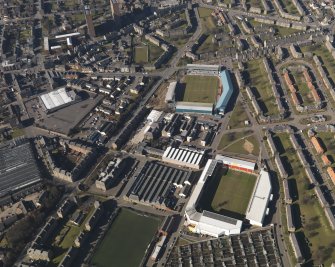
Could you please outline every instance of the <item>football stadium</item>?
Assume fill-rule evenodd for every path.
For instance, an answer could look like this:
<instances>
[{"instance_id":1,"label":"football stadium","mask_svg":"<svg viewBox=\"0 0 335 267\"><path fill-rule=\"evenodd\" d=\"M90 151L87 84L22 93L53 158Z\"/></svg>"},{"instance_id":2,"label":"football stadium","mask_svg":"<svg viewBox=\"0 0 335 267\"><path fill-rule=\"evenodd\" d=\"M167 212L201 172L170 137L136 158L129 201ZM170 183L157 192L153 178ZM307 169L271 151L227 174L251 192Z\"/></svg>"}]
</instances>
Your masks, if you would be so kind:
<instances>
[{"instance_id":1,"label":"football stadium","mask_svg":"<svg viewBox=\"0 0 335 267\"><path fill-rule=\"evenodd\" d=\"M176 109L176 112L183 113L197 113L209 115L216 114L224 115L226 109L234 90L229 71L225 70L221 71L221 67L218 65L209 65L187 64L187 75L183 78L175 89L176 101L175 105Z\"/></svg>"},{"instance_id":2,"label":"football stadium","mask_svg":"<svg viewBox=\"0 0 335 267\"><path fill-rule=\"evenodd\" d=\"M258 172L255 172L255 164L244 160L245 168L243 168L243 161L239 160L236 163L234 158L219 155L214 159L208 160L204 169L193 191L185 210L186 223L190 231L195 233L204 234L216 237L223 235L240 234L243 222L248 221L251 225L262 226L265 217L268 212L268 204L270 200L272 187L271 185L269 173L262 169ZM247 170L251 170L252 168L253 172Z\"/></svg>"}]
</instances>

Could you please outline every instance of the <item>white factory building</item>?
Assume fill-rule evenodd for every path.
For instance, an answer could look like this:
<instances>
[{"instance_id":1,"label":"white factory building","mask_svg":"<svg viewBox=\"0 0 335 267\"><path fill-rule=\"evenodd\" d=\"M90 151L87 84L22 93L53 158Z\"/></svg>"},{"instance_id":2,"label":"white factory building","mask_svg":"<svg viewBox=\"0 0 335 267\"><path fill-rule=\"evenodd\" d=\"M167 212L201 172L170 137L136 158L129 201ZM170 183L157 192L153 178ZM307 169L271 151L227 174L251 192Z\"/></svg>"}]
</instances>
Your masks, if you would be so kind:
<instances>
[{"instance_id":1,"label":"white factory building","mask_svg":"<svg viewBox=\"0 0 335 267\"><path fill-rule=\"evenodd\" d=\"M246 219L250 220L250 224L258 226L263 226L264 217L267 214L268 204L270 200L272 188L269 173L262 169L256 182L256 184L251 198L248 207L246 214Z\"/></svg>"},{"instance_id":2,"label":"white factory building","mask_svg":"<svg viewBox=\"0 0 335 267\"><path fill-rule=\"evenodd\" d=\"M209 235L214 237L218 237L224 235L239 234L241 230L242 225L242 221L215 213L207 211L204 211L201 213L196 210L196 206L198 201L202 195L204 186L208 178L210 179L214 172L217 164L218 164L218 160L208 160L196 186L195 187L186 207L185 212L186 221L189 230L196 233Z\"/></svg>"},{"instance_id":3,"label":"white factory building","mask_svg":"<svg viewBox=\"0 0 335 267\"><path fill-rule=\"evenodd\" d=\"M74 91L70 90L66 90L66 88L64 87L39 96L40 101L41 101L46 112L52 112L69 105L74 103L75 102L77 97Z\"/></svg>"},{"instance_id":4,"label":"white factory building","mask_svg":"<svg viewBox=\"0 0 335 267\"><path fill-rule=\"evenodd\" d=\"M190 168L196 169L200 169L204 158L204 151L187 147L183 147L175 148L170 146L166 148L162 157L163 162L165 162Z\"/></svg>"}]
</instances>

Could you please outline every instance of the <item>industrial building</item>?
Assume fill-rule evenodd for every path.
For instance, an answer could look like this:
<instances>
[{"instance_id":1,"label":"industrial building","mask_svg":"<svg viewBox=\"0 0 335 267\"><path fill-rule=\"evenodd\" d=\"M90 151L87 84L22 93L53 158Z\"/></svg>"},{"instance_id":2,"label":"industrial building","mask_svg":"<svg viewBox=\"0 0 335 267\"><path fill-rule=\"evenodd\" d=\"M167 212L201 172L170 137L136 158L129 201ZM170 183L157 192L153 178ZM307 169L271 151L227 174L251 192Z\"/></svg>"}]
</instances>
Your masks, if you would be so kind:
<instances>
[{"instance_id":1,"label":"industrial building","mask_svg":"<svg viewBox=\"0 0 335 267\"><path fill-rule=\"evenodd\" d=\"M182 191L185 186L191 185L191 172L171 167L155 162L147 162L138 175L134 177L135 180L125 197L126 200L131 201L164 209L173 209L177 201L176 195L176 191Z\"/></svg>"},{"instance_id":2,"label":"industrial building","mask_svg":"<svg viewBox=\"0 0 335 267\"><path fill-rule=\"evenodd\" d=\"M37 163L35 157L32 145L28 140L24 139L16 139L13 141L1 144L0 149L0 196L2 196L33 185L41 181L42 177Z\"/></svg>"},{"instance_id":3,"label":"industrial building","mask_svg":"<svg viewBox=\"0 0 335 267\"><path fill-rule=\"evenodd\" d=\"M74 103L78 99L74 91L68 90L64 87L58 89L48 93L39 96L39 100L40 99L44 109L47 113L49 113L60 109Z\"/></svg>"},{"instance_id":4,"label":"industrial building","mask_svg":"<svg viewBox=\"0 0 335 267\"><path fill-rule=\"evenodd\" d=\"M177 148L169 146L170 147L167 147L162 157L163 162L165 162L190 168L196 169L200 169L204 158L204 151L202 150L186 147L182 147Z\"/></svg>"},{"instance_id":5,"label":"industrial building","mask_svg":"<svg viewBox=\"0 0 335 267\"><path fill-rule=\"evenodd\" d=\"M216 155L215 159L218 160L219 160L226 166L234 170L250 173L252 173L255 171L256 163L238 159L221 155Z\"/></svg>"},{"instance_id":6,"label":"industrial building","mask_svg":"<svg viewBox=\"0 0 335 267\"><path fill-rule=\"evenodd\" d=\"M208 160L196 186L195 187L191 196L187 204L185 211L186 222L189 230L196 233L209 235L211 236L218 237L224 235L239 234L241 230L242 225L242 221L235 219L222 215L204 210L205 211L199 212L196 210L197 204L201 196L204 192L203 191L206 181L214 175L216 170L219 166L219 160Z\"/></svg>"},{"instance_id":7,"label":"industrial building","mask_svg":"<svg viewBox=\"0 0 335 267\"><path fill-rule=\"evenodd\" d=\"M250 200L246 214L246 219L248 219L252 225L256 225L262 227L265 216L267 214L268 204L270 200L272 188L270 178L270 176L268 172L262 169L259 174L252 196Z\"/></svg>"},{"instance_id":8,"label":"industrial building","mask_svg":"<svg viewBox=\"0 0 335 267\"><path fill-rule=\"evenodd\" d=\"M230 99L233 93L234 89L230 76L229 71L227 70L223 70L225 71L220 72L220 78L222 86L222 93L215 107L215 111L220 114L223 115L226 109Z\"/></svg>"}]
</instances>

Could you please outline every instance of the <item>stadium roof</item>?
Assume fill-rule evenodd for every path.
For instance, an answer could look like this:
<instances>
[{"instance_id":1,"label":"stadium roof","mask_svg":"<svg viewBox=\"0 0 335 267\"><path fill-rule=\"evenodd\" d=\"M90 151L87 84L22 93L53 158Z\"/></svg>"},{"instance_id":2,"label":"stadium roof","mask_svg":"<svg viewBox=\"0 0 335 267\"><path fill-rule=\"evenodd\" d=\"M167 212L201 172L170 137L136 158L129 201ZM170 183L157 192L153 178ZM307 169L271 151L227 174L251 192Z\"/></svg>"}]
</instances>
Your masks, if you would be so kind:
<instances>
[{"instance_id":1,"label":"stadium roof","mask_svg":"<svg viewBox=\"0 0 335 267\"><path fill-rule=\"evenodd\" d=\"M208 160L204 169L198 181L188 202L185 210L186 214L192 221L197 222L197 228L200 232L208 234L214 236L218 236L223 234L239 233L242 226L242 221L215 213L204 210L202 213L196 211L195 207L198 200L208 177L212 175L218 161L216 160Z\"/></svg>"},{"instance_id":2,"label":"stadium roof","mask_svg":"<svg viewBox=\"0 0 335 267\"><path fill-rule=\"evenodd\" d=\"M240 167L247 169L249 169L253 171L255 169L255 165L257 165L253 162L251 162L243 160L233 158L221 155L217 154L219 155L216 155L215 159L218 160L222 161L225 165L230 165Z\"/></svg>"},{"instance_id":3,"label":"stadium roof","mask_svg":"<svg viewBox=\"0 0 335 267\"><path fill-rule=\"evenodd\" d=\"M187 68L190 69L199 69L208 70L219 71L220 67L220 65L214 65L198 64L187 64Z\"/></svg>"},{"instance_id":4,"label":"stadium roof","mask_svg":"<svg viewBox=\"0 0 335 267\"><path fill-rule=\"evenodd\" d=\"M215 108L218 110L223 111L225 110L232 95L234 90L233 84L232 84L229 72L228 70L225 70L220 73L220 77L223 87L223 91L217 103Z\"/></svg>"},{"instance_id":5,"label":"stadium roof","mask_svg":"<svg viewBox=\"0 0 335 267\"><path fill-rule=\"evenodd\" d=\"M177 82L175 81L170 83L166 94L165 101L166 102L173 101L174 99L175 91L177 84Z\"/></svg>"},{"instance_id":6,"label":"stadium roof","mask_svg":"<svg viewBox=\"0 0 335 267\"><path fill-rule=\"evenodd\" d=\"M269 173L266 171L262 169L261 171L258 179L251 199L249 203L246 215L246 217L250 222L251 224L255 224L261 226L262 226L264 217L266 213L268 202L270 198L272 188Z\"/></svg>"},{"instance_id":7,"label":"stadium roof","mask_svg":"<svg viewBox=\"0 0 335 267\"><path fill-rule=\"evenodd\" d=\"M75 95L73 91L71 91L67 92L65 88L60 88L58 89L53 91L42 95L40 97L43 102L43 103L47 110L51 110L58 107L62 106L75 100Z\"/></svg>"}]
</instances>

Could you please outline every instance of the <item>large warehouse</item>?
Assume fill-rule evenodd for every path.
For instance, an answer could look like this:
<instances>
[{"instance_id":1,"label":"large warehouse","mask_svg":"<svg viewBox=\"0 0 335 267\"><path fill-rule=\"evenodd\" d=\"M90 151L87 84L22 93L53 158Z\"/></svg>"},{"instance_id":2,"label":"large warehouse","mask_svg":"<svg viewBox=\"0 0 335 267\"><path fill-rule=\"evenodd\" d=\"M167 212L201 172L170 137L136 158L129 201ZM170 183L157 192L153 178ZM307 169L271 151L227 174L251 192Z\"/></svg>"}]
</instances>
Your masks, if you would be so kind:
<instances>
[{"instance_id":1,"label":"large warehouse","mask_svg":"<svg viewBox=\"0 0 335 267\"><path fill-rule=\"evenodd\" d=\"M71 104L75 102L77 97L74 91L70 90L66 90L66 88L64 87L39 96L40 99L46 112L49 113L55 111Z\"/></svg>"},{"instance_id":2,"label":"large warehouse","mask_svg":"<svg viewBox=\"0 0 335 267\"><path fill-rule=\"evenodd\" d=\"M15 140L1 145L0 150L0 195L1 197L5 195L16 191L33 185L41 181L42 179L40 171L36 161L32 146L28 140L24 139L15 139Z\"/></svg>"},{"instance_id":3,"label":"large warehouse","mask_svg":"<svg viewBox=\"0 0 335 267\"><path fill-rule=\"evenodd\" d=\"M196 233L209 235L214 237L218 237L224 235L239 234L241 230L242 225L242 221L229 217L215 213L204 210L203 212L199 212L196 210L197 204L201 196L204 192L203 191L206 181L211 178L215 171L218 166L219 161L215 160L208 160L205 167L193 192L187 204L185 211L186 222L189 230Z\"/></svg>"},{"instance_id":4,"label":"large warehouse","mask_svg":"<svg viewBox=\"0 0 335 267\"><path fill-rule=\"evenodd\" d=\"M253 173L255 170L256 164L253 162L251 162L243 160L233 158L217 154L215 158L217 160L219 160L223 162L223 164L232 169L235 170L251 173Z\"/></svg>"},{"instance_id":5,"label":"large warehouse","mask_svg":"<svg viewBox=\"0 0 335 267\"><path fill-rule=\"evenodd\" d=\"M161 159L165 162L173 164L196 169L200 169L204 158L204 151L186 147L182 147L176 148L169 146L165 151Z\"/></svg>"},{"instance_id":6,"label":"large warehouse","mask_svg":"<svg viewBox=\"0 0 335 267\"><path fill-rule=\"evenodd\" d=\"M171 167L155 162L147 162L138 175L134 177L135 180L131 187L124 198L129 201L131 201L146 205L150 205L162 209L173 209L176 202L174 194L177 188L181 190L185 187L191 186L191 172Z\"/></svg>"}]
</instances>

